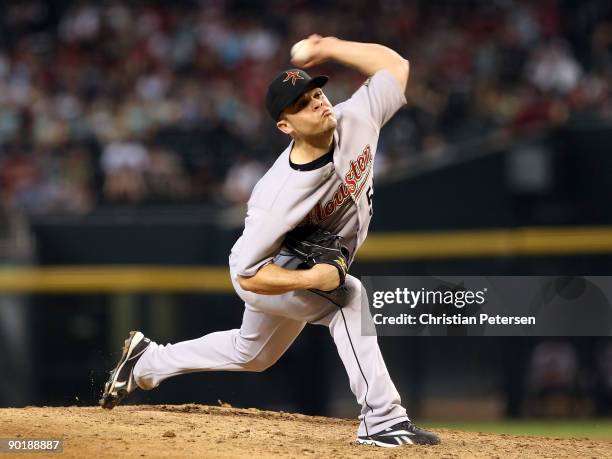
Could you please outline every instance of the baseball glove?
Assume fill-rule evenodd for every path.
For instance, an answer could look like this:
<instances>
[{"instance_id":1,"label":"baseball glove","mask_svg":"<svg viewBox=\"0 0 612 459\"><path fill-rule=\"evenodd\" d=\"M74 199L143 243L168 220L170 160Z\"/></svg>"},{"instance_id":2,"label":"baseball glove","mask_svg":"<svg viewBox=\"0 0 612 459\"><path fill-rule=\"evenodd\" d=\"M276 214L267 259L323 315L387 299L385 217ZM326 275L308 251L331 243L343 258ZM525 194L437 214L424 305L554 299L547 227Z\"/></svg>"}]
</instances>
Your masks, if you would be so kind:
<instances>
[{"instance_id":1,"label":"baseball glove","mask_svg":"<svg viewBox=\"0 0 612 459\"><path fill-rule=\"evenodd\" d=\"M288 233L284 242L285 247L302 260L305 265L310 268L317 264L329 264L335 266L339 273L341 287L345 280L348 267L349 252L347 248L342 245L343 238L317 226L301 226Z\"/></svg>"}]
</instances>

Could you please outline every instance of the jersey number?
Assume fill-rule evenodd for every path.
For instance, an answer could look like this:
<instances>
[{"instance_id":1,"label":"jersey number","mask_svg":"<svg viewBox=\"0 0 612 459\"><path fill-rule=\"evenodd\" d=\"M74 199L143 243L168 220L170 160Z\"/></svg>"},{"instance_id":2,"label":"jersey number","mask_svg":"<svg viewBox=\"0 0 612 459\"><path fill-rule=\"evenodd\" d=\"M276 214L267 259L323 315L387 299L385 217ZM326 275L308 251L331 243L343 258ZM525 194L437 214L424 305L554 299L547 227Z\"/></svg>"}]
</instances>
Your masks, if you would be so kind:
<instances>
[{"instance_id":1,"label":"jersey number","mask_svg":"<svg viewBox=\"0 0 612 459\"><path fill-rule=\"evenodd\" d=\"M369 215L372 216L373 214L373 191L371 186L370 186L367 191L366 194L368 202L369 207L370 207L369 211Z\"/></svg>"}]
</instances>

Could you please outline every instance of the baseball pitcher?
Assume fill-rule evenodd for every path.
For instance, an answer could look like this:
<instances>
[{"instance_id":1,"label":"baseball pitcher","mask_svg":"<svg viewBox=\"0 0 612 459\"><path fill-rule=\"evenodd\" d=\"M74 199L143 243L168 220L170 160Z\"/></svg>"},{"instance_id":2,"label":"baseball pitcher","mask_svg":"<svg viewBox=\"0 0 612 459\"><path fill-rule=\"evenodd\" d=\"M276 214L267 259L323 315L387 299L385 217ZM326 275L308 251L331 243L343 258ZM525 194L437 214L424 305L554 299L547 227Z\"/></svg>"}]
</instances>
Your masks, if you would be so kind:
<instances>
[{"instance_id":1,"label":"baseball pitcher","mask_svg":"<svg viewBox=\"0 0 612 459\"><path fill-rule=\"evenodd\" d=\"M243 233L231 250L229 262L233 286L245 305L241 328L212 333L197 339L164 346L151 341L140 332L131 332L125 343L122 356L106 384L100 404L110 410L136 389L153 389L169 377L197 371L263 371L275 363L289 347L307 323L328 326L349 377L351 389L361 407L357 443L391 447L407 444L438 444L441 440L436 435L415 426L409 419L385 365L375 336L361 336L361 307L368 308L361 281L347 273L357 251L366 238L373 211L373 167L380 130L406 101L404 94L409 74L409 63L394 51L381 45L344 41L336 38L313 35L301 43L299 55L295 53L291 62L302 67L283 71L271 82L266 98L266 108L279 130L291 137L289 145L255 187L250 198ZM350 66L368 78L347 101L332 106L322 89L328 80L325 76L311 77L303 70L329 60Z\"/></svg>"}]
</instances>

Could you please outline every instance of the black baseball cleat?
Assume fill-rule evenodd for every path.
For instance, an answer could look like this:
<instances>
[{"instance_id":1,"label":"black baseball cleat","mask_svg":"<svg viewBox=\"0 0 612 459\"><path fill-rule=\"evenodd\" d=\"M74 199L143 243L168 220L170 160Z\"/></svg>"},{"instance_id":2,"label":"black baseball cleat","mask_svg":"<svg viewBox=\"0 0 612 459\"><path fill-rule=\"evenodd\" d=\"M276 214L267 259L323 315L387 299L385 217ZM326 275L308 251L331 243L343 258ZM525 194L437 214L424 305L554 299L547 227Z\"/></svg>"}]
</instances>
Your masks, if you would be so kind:
<instances>
[{"instance_id":1,"label":"black baseball cleat","mask_svg":"<svg viewBox=\"0 0 612 459\"><path fill-rule=\"evenodd\" d=\"M403 445L409 445L413 444L420 445L436 445L441 443L440 439L437 435L419 428L410 421L403 421L375 434L367 436L359 436L356 440L358 444L368 445L372 445L391 448Z\"/></svg>"},{"instance_id":2,"label":"black baseball cleat","mask_svg":"<svg viewBox=\"0 0 612 459\"><path fill-rule=\"evenodd\" d=\"M133 369L139 358L145 351L150 343L150 339L144 337L142 333L138 331L131 331L129 336L125 341L122 355L116 366L110 373L110 378L105 384L104 390L99 403L103 409L112 409L130 394L135 391L138 387L133 376Z\"/></svg>"}]
</instances>

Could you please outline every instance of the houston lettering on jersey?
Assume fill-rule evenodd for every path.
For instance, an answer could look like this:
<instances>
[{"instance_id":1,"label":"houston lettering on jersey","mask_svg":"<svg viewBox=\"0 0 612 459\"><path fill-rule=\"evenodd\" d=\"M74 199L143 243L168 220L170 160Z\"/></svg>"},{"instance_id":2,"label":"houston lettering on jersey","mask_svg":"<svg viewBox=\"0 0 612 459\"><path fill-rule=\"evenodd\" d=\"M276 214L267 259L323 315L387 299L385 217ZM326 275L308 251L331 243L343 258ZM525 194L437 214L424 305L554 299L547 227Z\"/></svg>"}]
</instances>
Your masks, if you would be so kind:
<instances>
[{"instance_id":1,"label":"houston lettering on jersey","mask_svg":"<svg viewBox=\"0 0 612 459\"><path fill-rule=\"evenodd\" d=\"M356 202L358 200L372 171L373 156L369 143L358 156L355 160L350 160L350 166L344 177L344 182L340 184L338 188L334 193L331 199L325 202L319 202L315 206L304 219L304 224L316 224L325 220L332 216L336 211L344 205L351 195Z\"/></svg>"}]
</instances>

